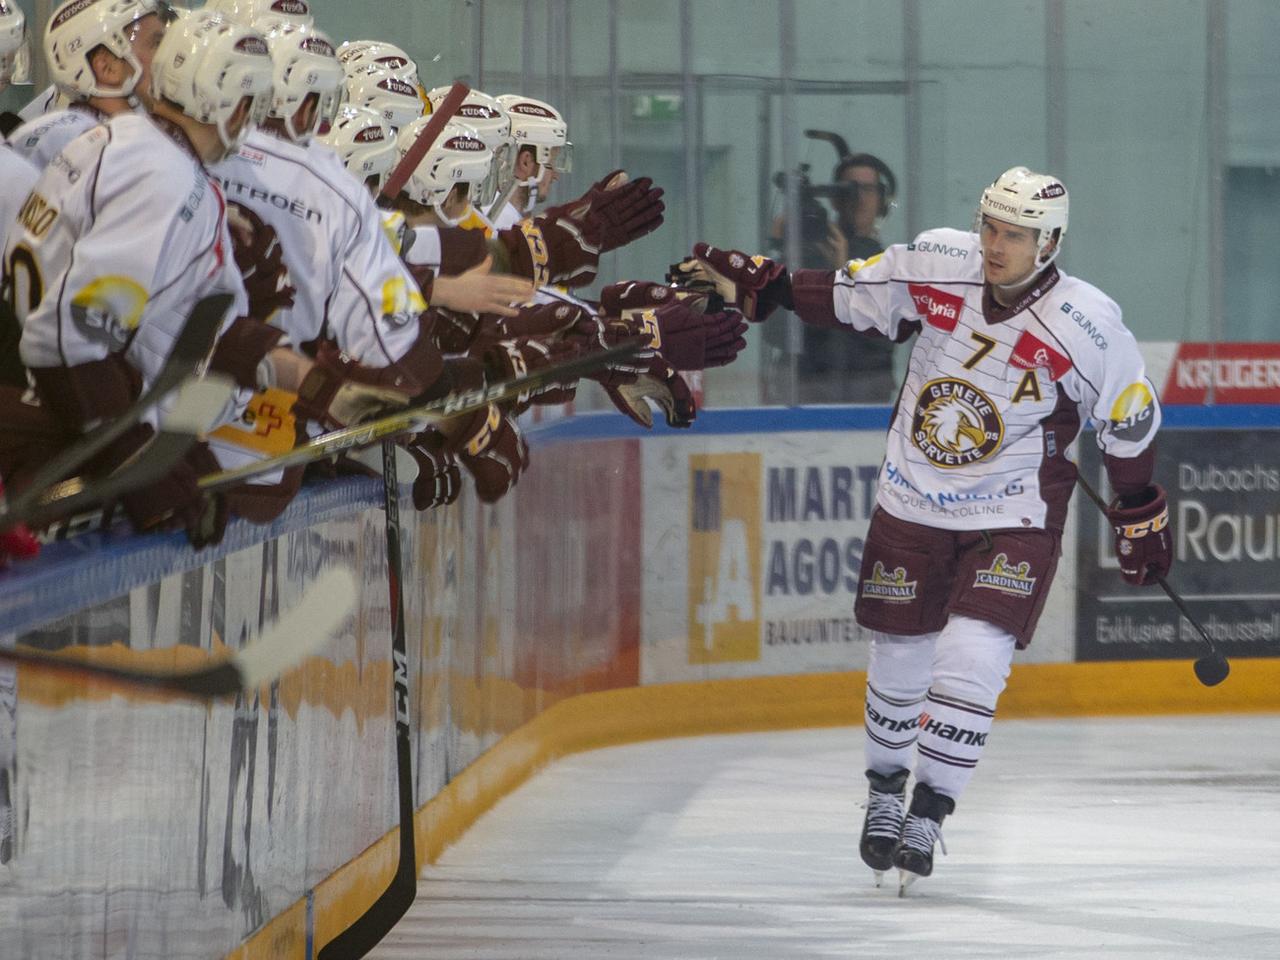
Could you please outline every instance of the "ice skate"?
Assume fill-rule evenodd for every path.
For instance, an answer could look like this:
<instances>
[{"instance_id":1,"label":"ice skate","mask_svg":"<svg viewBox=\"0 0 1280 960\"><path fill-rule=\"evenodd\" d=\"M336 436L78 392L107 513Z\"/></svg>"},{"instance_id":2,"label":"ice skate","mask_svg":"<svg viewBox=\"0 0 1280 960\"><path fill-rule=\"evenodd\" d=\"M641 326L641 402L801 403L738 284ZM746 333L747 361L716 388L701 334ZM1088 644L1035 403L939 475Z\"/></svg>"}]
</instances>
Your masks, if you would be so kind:
<instances>
[{"instance_id":1,"label":"ice skate","mask_svg":"<svg viewBox=\"0 0 1280 960\"><path fill-rule=\"evenodd\" d=\"M933 790L925 784L916 783L911 804L904 822L900 839L892 854L892 862L899 870L899 897L905 896L907 888L919 878L931 876L933 866L933 849L936 842L946 854L941 835L942 820L954 810L954 800Z\"/></svg>"},{"instance_id":2,"label":"ice skate","mask_svg":"<svg viewBox=\"0 0 1280 960\"><path fill-rule=\"evenodd\" d=\"M860 841L860 854L863 862L873 870L877 887L881 886L885 872L893 866L893 854L898 842L906 813L905 786L910 772L904 769L885 775L867 769L866 775L870 783L864 823Z\"/></svg>"}]
</instances>

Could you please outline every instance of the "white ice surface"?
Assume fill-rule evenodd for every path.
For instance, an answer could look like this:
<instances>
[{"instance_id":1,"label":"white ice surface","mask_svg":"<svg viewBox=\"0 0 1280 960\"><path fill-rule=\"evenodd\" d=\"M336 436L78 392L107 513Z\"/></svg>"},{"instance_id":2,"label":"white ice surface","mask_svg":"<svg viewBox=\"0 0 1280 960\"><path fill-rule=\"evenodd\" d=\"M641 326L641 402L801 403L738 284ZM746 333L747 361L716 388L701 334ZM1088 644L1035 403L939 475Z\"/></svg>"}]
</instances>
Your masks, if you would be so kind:
<instances>
[{"instance_id":1,"label":"white ice surface","mask_svg":"<svg viewBox=\"0 0 1280 960\"><path fill-rule=\"evenodd\" d=\"M1280 716L998 722L977 776L943 831L949 854L900 901L890 886L877 890L856 852L864 794L860 729L839 729L670 740L598 751L560 761L500 803L424 874L415 908L370 957L424 960L733 960L811 958L1104 958L1118 960L1181 958L1280 959Z\"/></svg>"}]
</instances>

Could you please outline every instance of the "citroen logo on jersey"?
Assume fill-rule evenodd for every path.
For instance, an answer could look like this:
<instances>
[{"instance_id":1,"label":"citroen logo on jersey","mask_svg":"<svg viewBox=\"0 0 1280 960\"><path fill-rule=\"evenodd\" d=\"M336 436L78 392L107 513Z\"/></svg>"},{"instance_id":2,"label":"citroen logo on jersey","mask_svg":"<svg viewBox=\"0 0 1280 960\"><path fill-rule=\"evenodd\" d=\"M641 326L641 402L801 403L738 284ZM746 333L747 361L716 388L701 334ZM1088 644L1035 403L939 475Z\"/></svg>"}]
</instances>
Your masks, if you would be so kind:
<instances>
[{"instance_id":1,"label":"citroen logo on jersey","mask_svg":"<svg viewBox=\"0 0 1280 960\"><path fill-rule=\"evenodd\" d=\"M920 392L912 423L912 442L934 465L945 468L958 468L983 460L998 450L1003 438L1004 426L999 413L990 399L981 391L963 380L945 378L927 382Z\"/></svg>"}]
</instances>

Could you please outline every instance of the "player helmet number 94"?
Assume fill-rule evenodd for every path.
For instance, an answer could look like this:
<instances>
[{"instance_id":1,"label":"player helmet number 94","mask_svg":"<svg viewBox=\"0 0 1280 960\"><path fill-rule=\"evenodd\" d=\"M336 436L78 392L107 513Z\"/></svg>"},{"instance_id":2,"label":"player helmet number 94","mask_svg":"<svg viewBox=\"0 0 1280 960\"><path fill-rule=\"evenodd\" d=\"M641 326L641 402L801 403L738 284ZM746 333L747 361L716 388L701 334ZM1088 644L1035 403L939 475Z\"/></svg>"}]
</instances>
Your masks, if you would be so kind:
<instances>
[{"instance_id":1,"label":"player helmet number 94","mask_svg":"<svg viewBox=\"0 0 1280 960\"><path fill-rule=\"evenodd\" d=\"M567 124L559 112L549 104L532 98L513 94L499 95L497 99L506 110L511 120L511 136L517 149L527 146L535 148L535 159L538 164L550 166L561 173L571 172L573 144L568 140ZM533 185L537 179L536 175L525 185Z\"/></svg>"},{"instance_id":2,"label":"player helmet number 94","mask_svg":"<svg viewBox=\"0 0 1280 960\"><path fill-rule=\"evenodd\" d=\"M1041 270L1054 259L1060 250L1067 230L1069 197L1065 186L1056 178L1045 174L1035 173L1021 165L1005 171L982 193L978 211L978 229L983 217L1038 230L1036 267ZM1055 239L1052 250L1047 249Z\"/></svg>"},{"instance_id":3,"label":"player helmet number 94","mask_svg":"<svg viewBox=\"0 0 1280 960\"><path fill-rule=\"evenodd\" d=\"M155 97L169 99L195 120L216 127L220 140L228 152L234 151L251 128L264 120L272 102L272 63L266 41L253 29L202 11L181 16L168 29L156 53L152 67L152 92ZM232 122L244 100L250 101L247 116L233 128Z\"/></svg>"}]
</instances>

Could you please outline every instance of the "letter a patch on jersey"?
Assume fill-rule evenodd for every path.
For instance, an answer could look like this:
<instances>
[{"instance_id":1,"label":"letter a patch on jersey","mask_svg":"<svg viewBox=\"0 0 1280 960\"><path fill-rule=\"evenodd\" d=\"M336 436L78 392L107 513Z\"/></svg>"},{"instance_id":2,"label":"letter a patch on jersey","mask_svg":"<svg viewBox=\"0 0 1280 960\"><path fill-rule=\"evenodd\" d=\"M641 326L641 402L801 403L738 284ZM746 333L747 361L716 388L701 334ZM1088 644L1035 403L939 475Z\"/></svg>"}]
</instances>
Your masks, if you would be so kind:
<instances>
[{"instance_id":1,"label":"letter a patch on jersey","mask_svg":"<svg viewBox=\"0 0 1280 960\"><path fill-rule=\"evenodd\" d=\"M1047 368L1052 381L1057 381L1072 369L1072 364L1069 358L1046 344L1029 332L1024 331L1015 345L1009 363L1022 369Z\"/></svg>"},{"instance_id":2,"label":"letter a patch on jersey","mask_svg":"<svg viewBox=\"0 0 1280 960\"><path fill-rule=\"evenodd\" d=\"M957 326L964 303L964 296L947 293L929 285L910 283L907 288L918 311L930 326L949 333Z\"/></svg>"}]
</instances>

